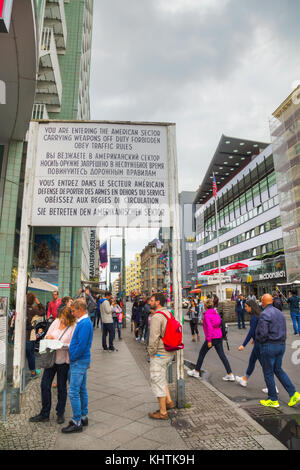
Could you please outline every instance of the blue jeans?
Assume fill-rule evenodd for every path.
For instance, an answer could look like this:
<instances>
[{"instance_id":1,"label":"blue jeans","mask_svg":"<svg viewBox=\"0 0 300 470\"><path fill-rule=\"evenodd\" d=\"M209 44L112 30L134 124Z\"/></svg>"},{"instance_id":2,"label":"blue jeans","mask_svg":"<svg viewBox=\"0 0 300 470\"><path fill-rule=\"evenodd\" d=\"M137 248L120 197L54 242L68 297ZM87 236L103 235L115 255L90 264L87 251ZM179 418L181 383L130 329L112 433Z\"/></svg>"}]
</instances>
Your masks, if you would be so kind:
<instances>
[{"instance_id":1,"label":"blue jeans","mask_svg":"<svg viewBox=\"0 0 300 470\"><path fill-rule=\"evenodd\" d=\"M118 332L118 337L120 340L121 336L121 322L120 324L118 318L113 318L113 337L115 340L115 331L117 326Z\"/></svg>"},{"instance_id":2,"label":"blue jeans","mask_svg":"<svg viewBox=\"0 0 300 470\"><path fill-rule=\"evenodd\" d=\"M218 339L212 339L212 345L215 349L225 368L227 373L228 374L232 373L231 367L227 358L224 352L223 346L223 342L222 338ZM209 350L207 341L205 341L202 346L200 350L195 370L200 372L201 371L201 367L205 357Z\"/></svg>"},{"instance_id":3,"label":"blue jeans","mask_svg":"<svg viewBox=\"0 0 300 470\"><path fill-rule=\"evenodd\" d=\"M257 343L255 342L250 356L247 370L245 375L248 379L251 376L255 368L256 361L259 360L260 364L261 364L260 352L259 343Z\"/></svg>"},{"instance_id":4,"label":"blue jeans","mask_svg":"<svg viewBox=\"0 0 300 470\"><path fill-rule=\"evenodd\" d=\"M26 357L28 362L28 366L31 372L35 371L35 341L32 341L26 340Z\"/></svg>"},{"instance_id":5,"label":"blue jeans","mask_svg":"<svg viewBox=\"0 0 300 470\"><path fill-rule=\"evenodd\" d=\"M294 332L296 334L300 333L300 312L295 312L291 311L290 313L293 324Z\"/></svg>"},{"instance_id":6,"label":"blue jeans","mask_svg":"<svg viewBox=\"0 0 300 470\"><path fill-rule=\"evenodd\" d=\"M245 328L245 324L244 320L245 316L245 311L243 310L244 311L239 311L237 312L238 318L238 328L241 328L241 322L242 324L242 328Z\"/></svg>"},{"instance_id":7,"label":"blue jeans","mask_svg":"<svg viewBox=\"0 0 300 470\"><path fill-rule=\"evenodd\" d=\"M295 387L290 380L287 374L283 371L282 366L282 360L286 349L285 344L279 344L265 343L259 345L261 360L263 371L264 377L268 390L268 395L269 399L273 401L277 401L278 397L275 384L274 373L291 398L295 394L296 390Z\"/></svg>"},{"instance_id":8,"label":"blue jeans","mask_svg":"<svg viewBox=\"0 0 300 470\"><path fill-rule=\"evenodd\" d=\"M73 414L72 420L78 425L81 421L81 417L84 417L88 415L88 394L86 385L87 379L87 369L89 365L89 361L83 361L78 360L70 364L70 377L69 394L69 398L71 403Z\"/></svg>"}]
</instances>

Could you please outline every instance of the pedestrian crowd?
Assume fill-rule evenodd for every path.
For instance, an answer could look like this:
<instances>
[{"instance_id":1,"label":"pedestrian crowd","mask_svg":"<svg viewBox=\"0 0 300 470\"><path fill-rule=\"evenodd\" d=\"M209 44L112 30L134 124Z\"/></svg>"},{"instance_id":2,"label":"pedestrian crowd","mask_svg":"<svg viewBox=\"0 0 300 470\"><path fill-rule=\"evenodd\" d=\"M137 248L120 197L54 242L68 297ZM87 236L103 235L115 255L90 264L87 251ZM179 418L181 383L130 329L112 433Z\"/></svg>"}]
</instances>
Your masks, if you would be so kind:
<instances>
[{"instance_id":1,"label":"pedestrian crowd","mask_svg":"<svg viewBox=\"0 0 300 470\"><path fill-rule=\"evenodd\" d=\"M53 292L53 298L45 308L33 293L27 293L26 348L26 356L32 379L38 377L40 372L35 365L35 355L37 345L46 344L46 361L50 361L48 366L44 368L41 384L42 407L39 414L30 418L30 422L44 422L49 421L52 397L51 390L55 376L57 377L57 402L56 406L57 422L62 425L65 420L64 415L68 395L73 413L72 419L66 427L62 428L63 433L81 432L88 423L87 371L90 365L93 330L99 327L101 321L103 351L113 353L118 351L114 344L117 332L119 341L122 341L122 325L124 318L122 302L114 298L108 290L102 298L93 296L89 288L79 289L76 298L66 297L60 299L57 291ZM188 375L197 379L201 377L201 368L207 354L214 347L226 371L223 381L235 382L241 386L246 387L258 361L261 365L266 387L263 391L268 395L268 399L259 401L263 406L279 408L278 391L275 382L275 375L290 396L289 406L293 406L300 402L300 395L282 367L282 362L286 346L286 321L282 312L283 302L277 293L265 294L259 303L252 292L248 297L238 296L235 308L239 328L245 328L245 311L251 315L249 331L243 343L238 349L242 352L251 341L253 347L245 375L239 377L234 375L222 344L228 337L218 297L209 298L204 302L199 298L191 299L188 311L193 342L200 342L199 324L202 324L205 340L200 348L195 369L188 371ZM175 407L168 385L168 370L174 360L176 351L183 349L182 336L182 324L175 319L172 305L167 309L167 297L162 293L156 293L149 297L142 295L135 298L132 306L131 325L135 340L146 346L150 365L150 378L152 390L158 401L159 409L149 414L149 418L163 420L168 419L168 410ZM300 299L295 292L291 292L287 301L290 308L295 334L300 334L299 321L300 312L299 305ZM43 352L41 348L40 358Z\"/></svg>"},{"instance_id":2,"label":"pedestrian crowd","mask_svg":"<svg viewBox=\"0 0 300 470\"><path fill-rule=\"evenodd\" d=\"M235 309L239 329L245 329L245 312L251 314L249 331L242 345L237 349L242 352L251 340L252 348L247 369L244 376L234 376L223 348L223 341L227 339L221 312L218 308L216 299L208 298L205 304L205 309L202 320L205 341L201 347L195 369L188 371L188 375L195 378L201 378L201 367L206 355L212 347L214 347L226 371L223 381L235 382L244 387L248 386L248 381L255 368L257 361L261 364L266 387L262 391L268 395L268 399L260 401L261 406L279 408L277 387L275 383L275 375L290 397L288 405L293 406L300 402L300 395L286 373L282 368L282 361L285 353L287 333L285 316L282 312L283 308L283 296L276 291L272 294L264 294L258 302L253 292L246 298L240 294L236 300ZM289 306L295 335L300 335L300 298L295 291L291 291L286 301ZM195 342L195 333L199 341L198 330L194 323L198 322L199 314L195 308L195 302L191 300L188 312L191 320L191 331Z\"/></svg>"}]
</instances>

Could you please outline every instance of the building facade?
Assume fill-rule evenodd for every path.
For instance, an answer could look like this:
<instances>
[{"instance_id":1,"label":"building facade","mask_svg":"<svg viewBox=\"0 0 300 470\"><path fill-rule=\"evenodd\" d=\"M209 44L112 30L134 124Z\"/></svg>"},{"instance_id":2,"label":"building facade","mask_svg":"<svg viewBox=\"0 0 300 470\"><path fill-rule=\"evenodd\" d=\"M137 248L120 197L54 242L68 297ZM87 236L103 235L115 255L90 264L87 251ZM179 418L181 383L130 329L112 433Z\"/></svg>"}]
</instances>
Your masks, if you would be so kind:
<instances>
[{"instance_id":1,"label":"building facade","mask_svg":"<svg viewBox=\"0 0 300 470\"><path fill-rule=\"evenodd\" d=\"M130 265L126 267L126 296L129 296L133 294L139 294L141 291L141 256L140 254L136 254L134 260L130 262Z\"/></svg>"},{"instance_id":2,"label":"building facade","mask_svg":"<svg viewBox=\"0 0 300 470\"><path fill-rule=\"evenodd\" d=\"M24 141L31 117L35 94L39 49L39 33L37 25L38 9L35 1L27 0L22 1L10 0L0 1L1 15L3 19L0 23L0 53L1 57L0 80L0 282L9 284L12 279L13 268L17 265L17 254L16 245L18 241L20 222L20 207L22 196L22 188L25 157ZM2 295L10 297L12 293L9 288L2 290Z\"/></svg>"},{"instance_id":3,"label":"building facade","mask_svg":"<svg viewBox=\"0 0 300 470\"><path fill-rule=\"evenodd\" d=\"M164 292L165 283L164 266L161 259L162 249L158 249L157 246L156 240L152 240L144 249L141 254L141 289L144 294L150 295L154 292Z\"/></svg>"},{"instance_id":4,"label":"building facade","mask_svg":"<svg viewBox=\"0 0 300 470\"><path fill-rule=\"evenodd\" d=\"M243 270L228 271L223 277L221 297L230 299L236 290L240 290L245 294L252 290L259 296L266 292L274 290L277 283L286 281L286 270L283 246L283 235L281 222L279 201L272 149L272 145L263 143L222 136L219 145L204 179L195 199L197 205L196 218L197 259L198 281L206 290L218 292L218 275L213 283L211 278L201 274L206 271L218 268L218 252L216 224L219 228L219 242L221 267L226 268L235 263L241 262L249 266ZM214 199L212 195L213 172L215 175L218 189L217 208L217 221L216 219Z\"/></svg>"},{"instance_id":5,"label":"building facade","mask_svg":"<svg viewBox=\"0 0 300 470\"><path fill-rule=\"evenodd\" d=\"M180 216L181 243L180 241L181 250L182 284L184 295L187 295L191 289L195 287L197 280L197 257L196 236L194 219L195 221L195 207L194 202L196 194L195 192L188 192L186 191L179 194Z\"/></svg>"},{"instance_id":6,"label":"building facade","mask_svg":"<svg viewBox=\"0 0 300 470\"><path fill-rule=\"evenodd\" d=\"M91 55L93 9L93 0L72 0L71 2L62 0L38 0L39 29L40 33L39 64L35 101L33 112L33 119L90 120L89 84ZM58 284L60 296L75 295L82 280L89 280L91 267L90 250L91 234L89 228L67 228L36 228L32 234L33 252L32 264L35 277L39 277L54 284ZM40 267L35 263L36 251L43 249L43 245L51 260L47 266L46 262ZM54 244L58 255L54 256L52 248Z\"/></svg>"},{"instance_id":7,"label":"building facade","mask_svg":"<svg viewBox=\"0 0 300 470\"><path fill-rule=\"evenodd\" d=\"M281 217L283 233L283 241L286 260L287 281L290 283L300 280L300 85L276 110L273 114L270 124L270 128L273 147L274 160L281 213Z\"/></svg>"}]
</instances>

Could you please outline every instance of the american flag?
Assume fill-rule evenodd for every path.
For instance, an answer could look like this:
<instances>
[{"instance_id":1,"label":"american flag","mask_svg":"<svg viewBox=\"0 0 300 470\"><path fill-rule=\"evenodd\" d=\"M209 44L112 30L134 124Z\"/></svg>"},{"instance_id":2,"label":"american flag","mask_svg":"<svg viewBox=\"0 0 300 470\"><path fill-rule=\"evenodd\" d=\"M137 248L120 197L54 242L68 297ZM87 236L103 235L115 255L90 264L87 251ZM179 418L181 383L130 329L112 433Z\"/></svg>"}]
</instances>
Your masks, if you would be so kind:
<instances>
[{"instance_id":1,"label":"american flag","mask_svg":"<svg viewBox=\"0 0 300 470\"><path fill-rule=\"evenodd\" d=\"M215 176L213 173L213 195L216 199L217 195L217 186Z\"/></svg>"}]
</instances>

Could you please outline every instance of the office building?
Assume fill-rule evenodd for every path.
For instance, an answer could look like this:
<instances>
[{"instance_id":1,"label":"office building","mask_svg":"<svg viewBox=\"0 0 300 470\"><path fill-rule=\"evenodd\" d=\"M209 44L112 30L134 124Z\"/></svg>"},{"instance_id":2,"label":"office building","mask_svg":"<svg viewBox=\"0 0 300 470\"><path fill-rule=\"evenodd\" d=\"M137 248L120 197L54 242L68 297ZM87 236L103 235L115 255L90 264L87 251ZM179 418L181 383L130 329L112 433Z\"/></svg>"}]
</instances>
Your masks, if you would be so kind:
<instances>
[{"instance_id":1,"label":"office building","mask_svg":"<svg viewBox=\"0 0 300 470\"><path fill-rule=\"evenodd\" d=\"M150 295L155 292L164 292L165 283L164 266L161 259L162 253L162 247L158 248L157 244L157 240L153 240L144 248L141 254L141 289L143 294Z\"/></svg>"},{"instance_id":2,"label":"office building","mask_svg":"<svg viewBox=\"0 0 300 470\"><path fill-rule=\"evenodd\" d=\"M89 85L93 12L93 0L57 0L13 1L5 0L5 4L12 3L12 25L8 33L0 33L0 43L2 62L0 81L0 133L0 166L1 170L0 191L1 220L0 225L1 254L0 265L0 281L9 283L13 268L17 266L23 190L27 144L25 138L30 119L47 119L86 120L90 119ZM90 229L73 228L40 228L31 229L29 261L29 269L33 278L39 278L51 284L59 286L60 295L75 295L82 280L88 280L90 267ZM11 295L8 290L4 295Z\"/></svg>"},{"instance_id":3,"label":"office building","mask_svg":"<svg viewBox=\"0 0 300 470\"><path fill-rule=\"evenodd\" d=\"M21 213L20 209L22 197L23 180L25 156L24 141L31 117L35 94L39 47L37 21L38 11L36 2L29 0L16 1L10 0L0 1L0 17L4 17L0 21L0 54L1 58L0 79L0 283L10 284L13 277L13 267L17 265L18 245ZM10 297L11 289L3 289L0 295Z\"/></svg>"},{"instance_id":4,"label":"office building","mask_svg":"<svg viewBox=\"0 0 300 470\"><path fill-rule=\"evenodd\" d=\"M180 244L181 248L181 261L183 294L188 295L189 291L195 287L197 280L197 259L196 236L194 219L195 221L195 207L194 202L196 194L190 191L184 191L179 194L180 216L180 220L181 240Z\"/></svg>"},{"instance_id":5,"label":"office building","mask_svg":"<svg viewBox=\"0 0 300 470\"><path fill-rule=\"evenodd\" d=\"M197 205L196 216L197 261L198 281L204 293L216 293L222 298L230 299L238 291L246 294L251 290L259 296L274 289L277 283L286 281L286 270L283 246L283 235L281 223L279 202L272 150L272 145L264 143L229 137L223 135L215 153L195 199ZM241 262L247 265L247 269L228 271L222 275L221 291L220 292L218 275L204 277L203 272L218 268L218 252L216 223L218 223L221 268L227 268L234 263ZM215 174L218 191L217 208L219 217L216 221L213 191L213 173Z\"/></svg>"},{"instance_id":6,"label":"office building","mask_svg":"<svg viewBox=\"0 0 300 470\"><path fill-rule=\"evenodd\" d=\"M278 188L283 235L283 240L286 262L287 281L290 283L300 280L300 170L300 85L274 112L270 124L274 158L274 163Z\"/></svg>"}]
</instances>

